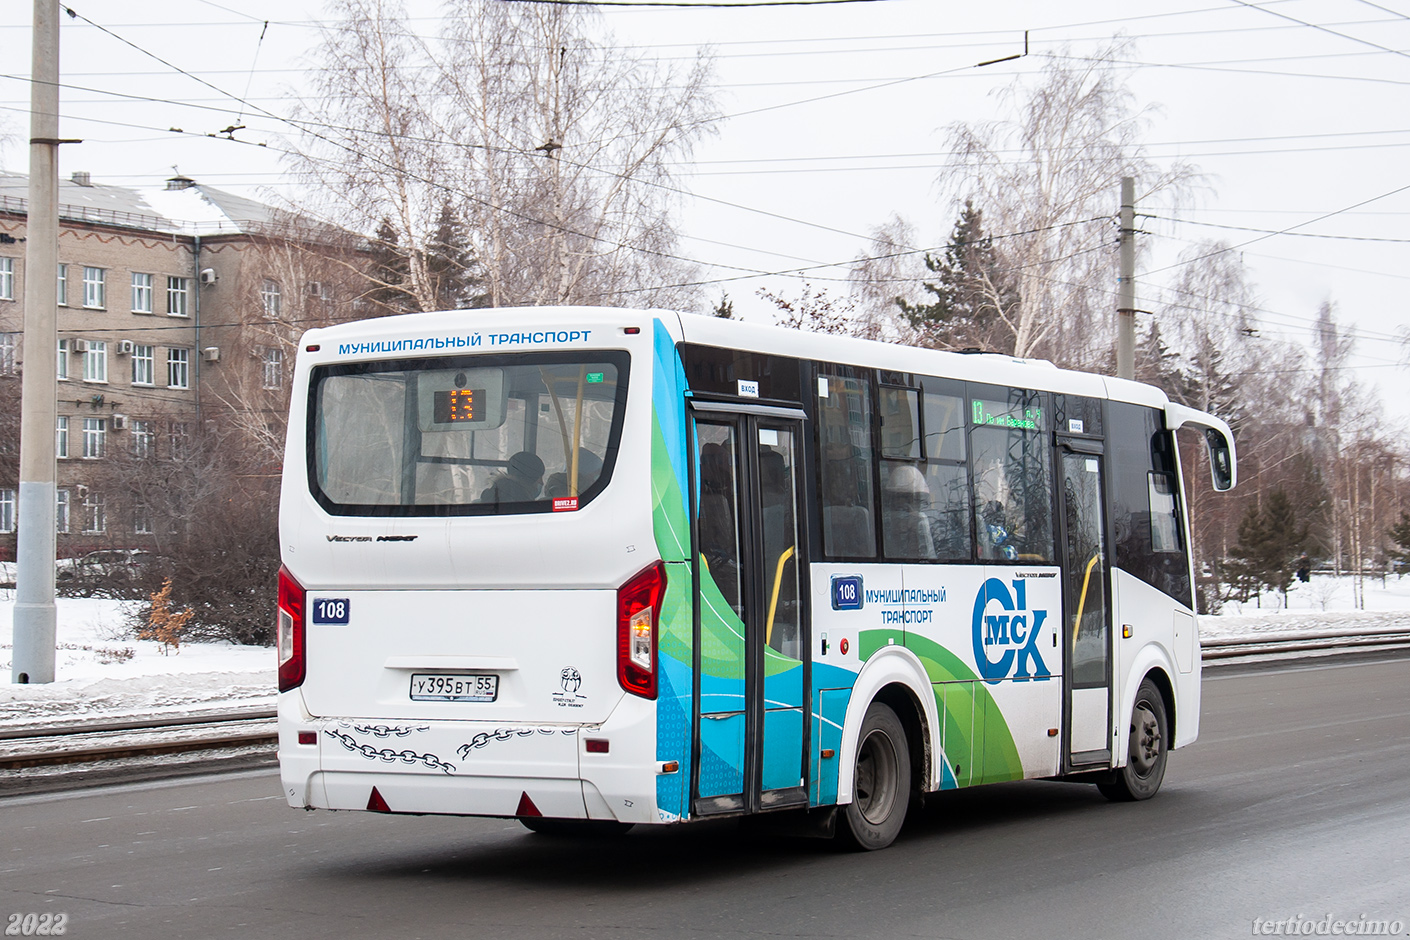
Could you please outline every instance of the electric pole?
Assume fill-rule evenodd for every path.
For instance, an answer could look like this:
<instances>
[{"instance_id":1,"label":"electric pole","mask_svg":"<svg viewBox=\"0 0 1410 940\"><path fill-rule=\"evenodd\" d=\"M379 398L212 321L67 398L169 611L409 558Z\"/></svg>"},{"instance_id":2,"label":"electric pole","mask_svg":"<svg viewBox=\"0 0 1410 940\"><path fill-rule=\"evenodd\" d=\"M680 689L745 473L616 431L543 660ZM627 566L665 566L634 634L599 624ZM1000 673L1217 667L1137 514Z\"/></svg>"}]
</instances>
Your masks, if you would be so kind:
<instances>
[{"instance_id":1,"label":"electric pole","mask_svg":"<svg viewBox=\"0 0 1410 940\"><path fill-rule=\"evenodd\" d=\"M1117 363L1116 374L1118 378L1134 379L1135 297L1134 269L1135 265L1134 192L1134 177L1122 177L1121 190L1119 254L1117 345Z\"/></svg>"},{"instance_id":2,"label":"electric pole","mask_svg":"<svg viewBox=\"0 0 1410 940\"><path fill-rule=\"evenodd\" d=\"M58 205L59 0L34 0L33 14L30 157L26 229L24 343L20 465L18 503L17 588L14 615L12 674L14 683L50 683L55 677L56 434Z\"/></svg>"}]
</instances>

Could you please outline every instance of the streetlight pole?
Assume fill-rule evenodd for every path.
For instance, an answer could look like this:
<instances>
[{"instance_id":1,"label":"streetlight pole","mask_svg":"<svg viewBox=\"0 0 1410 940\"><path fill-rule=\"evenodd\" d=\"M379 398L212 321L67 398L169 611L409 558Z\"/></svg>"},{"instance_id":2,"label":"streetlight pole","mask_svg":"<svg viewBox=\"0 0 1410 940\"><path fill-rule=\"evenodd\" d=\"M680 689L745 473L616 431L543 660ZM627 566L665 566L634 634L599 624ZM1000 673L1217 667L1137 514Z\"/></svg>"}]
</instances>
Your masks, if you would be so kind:
<instances>
[{"instance_id":1,"label":"streetlight pole","mask_svg":"<svg viewBox=\"0 0 1410 940\"><path fill-rule=\"evenodd\" d=\"M32 55L30 162L26 227L24 349L18 517L17 588L14 615L12 674L14 683L49 683L55 679L56 610L54 589L56 542L56 480L57 282L58 224L59 0L34 0Z\"/></svg>"}]
</instances>

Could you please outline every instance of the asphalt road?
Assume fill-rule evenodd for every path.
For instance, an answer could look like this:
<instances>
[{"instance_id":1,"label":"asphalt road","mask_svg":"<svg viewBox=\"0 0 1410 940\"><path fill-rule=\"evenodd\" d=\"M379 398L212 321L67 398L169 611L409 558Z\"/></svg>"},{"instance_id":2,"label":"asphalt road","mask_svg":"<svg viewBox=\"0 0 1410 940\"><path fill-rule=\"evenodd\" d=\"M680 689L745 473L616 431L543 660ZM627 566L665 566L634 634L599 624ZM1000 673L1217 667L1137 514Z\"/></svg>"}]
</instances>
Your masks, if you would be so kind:
<instances>
[{"instance_id":1,"label":"asphalt road","mask_svg":"<svg viewBox=\"0 0 1410 940\"><path fill-rule=\"evenodd\" d=\"M67 913L66 936L80 938L607 938L627 937L1228 938L1253 936L1254 919L1400 920L1410 936L1410 657L1400 654L1206 671L1202 739L1172 756L1162 794L1146 804L1110 805L1091 786L1037 782L1001 785L932 797L891 849L871 854L843 854L826 843L743 834L729 824L641 832L606 843L564 842L530 834L511 821L297 812L283 805L269 771L0 800L0 924L26 912Z\"/></svg>"}]
</instances>

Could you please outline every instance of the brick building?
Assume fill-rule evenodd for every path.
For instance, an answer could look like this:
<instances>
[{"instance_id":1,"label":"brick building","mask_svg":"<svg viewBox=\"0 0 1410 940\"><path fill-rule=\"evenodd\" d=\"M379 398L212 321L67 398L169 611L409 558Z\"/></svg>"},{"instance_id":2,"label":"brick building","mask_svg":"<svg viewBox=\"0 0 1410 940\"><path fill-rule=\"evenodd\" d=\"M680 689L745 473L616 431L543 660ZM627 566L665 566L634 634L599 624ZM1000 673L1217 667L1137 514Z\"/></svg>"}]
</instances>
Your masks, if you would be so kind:
<instances>
[{"instance_id":1,"label":"brick building","mask_svg":"<svg viewBox=\"0 0 1410 940\"><path fill-rule=\"evenodd\" d=\"M160 547L163 521L176 508L144 497L143 479L178 473L211 440L261 448L272 464L278 460L295 342L303 328L358 316L357 249L337 230L305 224L284 211L177 176L149 189L99 185L83 172L59 186L57 452L59 555L66 556L101 547ZM20 380L26 350L23 337L27 176L0 173L0 551L13 558L18 459Z\"/></svg>"}]
</instances>

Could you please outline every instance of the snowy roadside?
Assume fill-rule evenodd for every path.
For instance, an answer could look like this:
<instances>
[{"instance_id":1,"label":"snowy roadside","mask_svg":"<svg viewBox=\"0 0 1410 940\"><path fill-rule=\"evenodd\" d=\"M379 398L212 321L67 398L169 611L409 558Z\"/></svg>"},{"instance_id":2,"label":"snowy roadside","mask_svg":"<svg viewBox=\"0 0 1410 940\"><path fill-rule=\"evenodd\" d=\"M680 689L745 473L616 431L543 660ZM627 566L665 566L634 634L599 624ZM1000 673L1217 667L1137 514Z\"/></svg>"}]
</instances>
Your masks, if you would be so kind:
<instances>
[{"instance_id":1,"label":"snowy roadside","mask_svg":"<svg viewBox=\"0 0 1410 940\"><path fill-rule=\"evenodd\" d=\"M58 598L57 681L46 685L11 685L13 591L0 590L0 729L90 717L108 719L143 716L171 716L274 707L276 673L273 649L220 643L188 643L169 655L162 655L158 643L133 639L126 626L128 602L103 599ZM1261 637L1293 632L1410 626L1410 578L1365 582L1363 609L1357 609L1351 579L1317 576L1308 584L1295 584L1284 611L1278 598L1265 594L1260 603L1228 604L1219 616L1200 617L1201 638Z\"/></svg>"},{"instance_id":2,"label":"snowy roadside","mask_svg":"<svg viewBox=\"0 0 1410 940\"><path fill-rule=\"evenodd\" d=\"M125 610L132 602L93 598L57 598L58 648L56 659L56 682L43 685L17 685L10 683L13 623L13 591L0 591L0 710L0 729L89 717L114 719L132 716L177 715L274 706L276 674L273 649L221 643L189 643L164 656L156 642L137 640L127 631Z\"/></svg>"}]
</instances>

